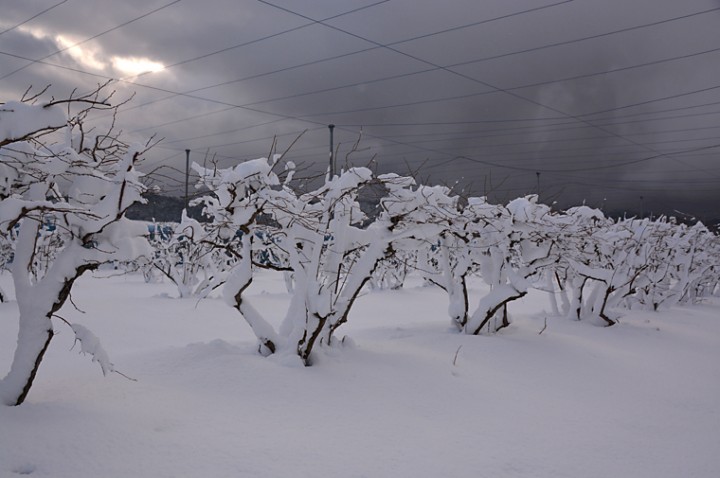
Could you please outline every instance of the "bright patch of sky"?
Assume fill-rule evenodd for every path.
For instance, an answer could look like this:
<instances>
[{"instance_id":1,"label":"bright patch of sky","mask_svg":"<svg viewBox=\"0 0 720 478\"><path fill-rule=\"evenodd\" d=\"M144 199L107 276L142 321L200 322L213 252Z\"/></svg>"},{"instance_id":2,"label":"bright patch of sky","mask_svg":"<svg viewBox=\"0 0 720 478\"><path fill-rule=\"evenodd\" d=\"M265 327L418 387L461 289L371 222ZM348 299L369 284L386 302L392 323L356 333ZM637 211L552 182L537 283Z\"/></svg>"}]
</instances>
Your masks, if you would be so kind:
<instances>
[{"instance_id":1,"label":"bright patch of sky","mask_svg":"<svg viewBox=\"0 0 720 478\"><path fill-rule=\"evenodd\" d=\"M111 56L109 62L104 60L105 55L100 47L89 45L79 45L80 41L61 34L54 35L42 29L29 27L21 27L22 30L30 34L35 38L45 40L49 39L55 43L60 51L69 55L82 66L96 70L105 71L110 63L114 70L124 75L134 76L148 72L158 72L166 68L163 64L145 57L125 56Z\"/></svg>"},{"instance_id":2,"label":"bright patch of sky","mask_svg":"<svg viewBox=\"0 0 720 478\"><path fill-rule=\"evenodd\" d=\"M162 70L166 67L162 63L151 60L147 58L129 57L120 57L116 56L112 58L112 64L114 69L133 76L148 72L157 72Z\"/></svg>"},{"instance_id":3,"label":"bright patch of sky","mask_svg":"<svg viewBox=\"0 0 720 478\"><path fill-rule=\"evenodd\" d=\"M72 40L69 38L62 35L55 36L56 43L78 62L84 66L99 70L104 70L106 66L98 57L100 53L98 49L96 48L74 45L78 42Z\"/></svg>"}]
</instances>

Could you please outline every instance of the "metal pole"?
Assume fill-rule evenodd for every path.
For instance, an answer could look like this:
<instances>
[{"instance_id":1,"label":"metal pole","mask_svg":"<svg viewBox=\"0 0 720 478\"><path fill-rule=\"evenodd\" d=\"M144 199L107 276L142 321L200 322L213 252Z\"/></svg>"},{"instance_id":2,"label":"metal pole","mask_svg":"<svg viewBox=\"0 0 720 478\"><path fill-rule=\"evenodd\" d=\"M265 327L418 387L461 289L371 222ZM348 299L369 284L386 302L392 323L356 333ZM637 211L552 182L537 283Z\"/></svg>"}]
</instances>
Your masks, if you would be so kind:
<instances>
[{"instance_id":1,"label":"metal pole","mask_svg":"<svg viewBox=\"0 0 720 478\"><path fill-rule=\"evenodd\" d=\"M329 152L329 175L331 180L335 173L334 160L334 132L335 124L329 124L328 126L330 135Z\"/></svg>"},{"instance_id":2,"label":"metal pole","mask_svg":"<svg viewBox=\"0 0 720 478\"><path fill-rule=\"evenodd\" d=\"M189 199L189 163L190 149L185 149L186 157L185 180L185 187L184 202L184 206L186 210L188 209Z\"/></svg>"}]
</instances>

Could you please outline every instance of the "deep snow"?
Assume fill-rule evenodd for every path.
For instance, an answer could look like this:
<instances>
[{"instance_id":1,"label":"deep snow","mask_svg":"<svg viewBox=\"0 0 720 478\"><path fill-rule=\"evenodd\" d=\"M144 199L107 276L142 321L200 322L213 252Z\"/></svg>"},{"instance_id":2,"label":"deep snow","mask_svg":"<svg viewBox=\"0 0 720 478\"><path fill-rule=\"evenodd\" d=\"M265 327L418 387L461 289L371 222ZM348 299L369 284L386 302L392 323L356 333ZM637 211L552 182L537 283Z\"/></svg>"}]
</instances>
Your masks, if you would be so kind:
<instances>
[{"instance_id":1,"label":"deep snow","mask_svg":"<svg viewBox=\"0 0 720 478\"><path fill-rule=\"evenodd\" d=\"M304 368L297 361L257 355L254 335L239 314L219 300L174 299L176 293L169 284L145 284L139 274L106 278L86 276L74 288L73 301L86 313L80 313L68 303L59 315L83 325L99 337L116 368L137 382L114 373L104 378L97 364L73 347L73 332L61 322L27 402L19 407L0 407L0 478L28 475L35 477L366 477L720 477L720 299L658 313L630 311L611 329L551 316L541 336L548 301L540 293L511 308L516 317L512 326L495 335L476 337L458 334L448 323L444 293L411 280L405 290L370 292L359 299L347 325L337 331L350 338L333 350L317 349L314 367ZM250 292L258 308L282 314L288 299L281 274L260 273ZM0 305L0 375L8 370L17 333L17 306L13 302ZM9 274L0 275L0 287L11 293Z\"/></svg>"}]
</instances>

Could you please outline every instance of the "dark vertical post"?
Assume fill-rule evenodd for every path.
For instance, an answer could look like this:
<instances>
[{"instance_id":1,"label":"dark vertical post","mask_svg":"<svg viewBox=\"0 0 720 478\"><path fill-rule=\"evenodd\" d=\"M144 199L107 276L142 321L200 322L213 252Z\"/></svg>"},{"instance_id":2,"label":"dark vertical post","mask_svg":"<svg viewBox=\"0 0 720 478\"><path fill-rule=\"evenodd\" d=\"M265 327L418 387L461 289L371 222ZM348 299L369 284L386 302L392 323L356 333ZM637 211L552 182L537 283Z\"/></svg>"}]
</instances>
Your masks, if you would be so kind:
<instances>
[{"instance_id":1,"label":"dark vertical post","mask_svg":"<svg viewBox=\"0 0 720 478\"><path fill-rule=\"evenodd\" d=\"M540 172L536 172L537 180L537 188L538 204L540 201Z\"/></svg>"},{"instance_id":2,"label":"dark vertical post","mask_svg":"<svg viewBox=\"0 0 720 478\"><path fill-rule=\"evenodd\" d=\"M185 149L186 157L185 180L185 187L184 202L184 206L186 210L188 209L189 199L189 163L190 149Z\"/></svg>"},{"instance_id":3,"label":"dark vertical post","mask_svg":"<svg viewBox=\"0 0 720 478\"><path fill-rule=\"evenodd\" d=\"M335 173L334 160L334 132L335 124L328 124L329 132L329 176L331 180Z\"/></svg>"}]
</instances>

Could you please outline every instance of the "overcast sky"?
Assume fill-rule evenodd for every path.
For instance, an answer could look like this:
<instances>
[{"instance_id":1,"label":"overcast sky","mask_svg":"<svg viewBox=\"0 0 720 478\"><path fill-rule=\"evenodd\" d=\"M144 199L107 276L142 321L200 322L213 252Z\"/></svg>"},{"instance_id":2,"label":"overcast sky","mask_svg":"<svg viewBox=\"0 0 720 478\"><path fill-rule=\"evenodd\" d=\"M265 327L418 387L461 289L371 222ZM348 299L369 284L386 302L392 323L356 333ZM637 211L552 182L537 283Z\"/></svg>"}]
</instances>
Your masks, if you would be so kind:
<instances>
[{"instance_id":1,"label":"overcast sky","mask_svg":"<svg viewBox=\"0 0 720 478\"><path fill-rule=\"evenodd\" d=\"M139 137L155 134L166 139L150 154L145 169L161 165L184 170L186 148L197 162L208 154L225 166L269 154L275 136L279 153L303 132L287 157L312 172L327 167L330 123L334 124L338 164L367 165L371 159L379 172L415 172L426 182L457 184L458 190L500 201L539 191L543 200L649 213L680 211L717 218L720 193L720 0L355 0L124 0L1 0L0 5L0 102L18 99L30 84L40 88L50 83L56 98L112 78L119 97L136 94L118 117L123 130ZM179 194L181 186L166 181L165 190ZM358 151L348 155L362 130Z\"/></svg>"}]
</instances>

